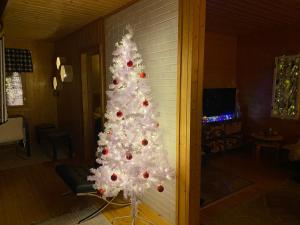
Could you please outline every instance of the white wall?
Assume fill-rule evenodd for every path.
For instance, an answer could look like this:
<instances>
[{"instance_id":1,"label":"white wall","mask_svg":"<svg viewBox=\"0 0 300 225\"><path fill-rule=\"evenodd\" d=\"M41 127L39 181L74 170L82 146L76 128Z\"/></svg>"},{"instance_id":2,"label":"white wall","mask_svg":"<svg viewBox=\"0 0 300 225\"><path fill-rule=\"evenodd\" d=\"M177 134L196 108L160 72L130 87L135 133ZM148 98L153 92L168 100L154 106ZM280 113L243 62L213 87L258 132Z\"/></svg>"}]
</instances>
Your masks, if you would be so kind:
<instances>
[{"instance_id":1,"label":"white wall","mask_svg":"<svg viewBox=\"0 0 300 225\"><path fill-rule=\"evenodd\" d=\"M178 20L178 0L142 0L129 7L111 16L105 20L105 29L106 61L107 81L111 83L111 75L109 71L109 66L111 63L115 43L119 41L125 32L125 25L131 24L135 31L134 39L138 46L138 50L144 61L145 71L151 82L153 98L159 105L158 110L160 113L159 121L163 136L163 143L168 153L169 160L174 169L176 166L176 98L177 64ZM162 194L154 190L149 190L144 196L143 201L150 206L173 224L175 224L176 213L176 182L173 181L166 184L165 190Z\"/></svg>"}]
</instances>

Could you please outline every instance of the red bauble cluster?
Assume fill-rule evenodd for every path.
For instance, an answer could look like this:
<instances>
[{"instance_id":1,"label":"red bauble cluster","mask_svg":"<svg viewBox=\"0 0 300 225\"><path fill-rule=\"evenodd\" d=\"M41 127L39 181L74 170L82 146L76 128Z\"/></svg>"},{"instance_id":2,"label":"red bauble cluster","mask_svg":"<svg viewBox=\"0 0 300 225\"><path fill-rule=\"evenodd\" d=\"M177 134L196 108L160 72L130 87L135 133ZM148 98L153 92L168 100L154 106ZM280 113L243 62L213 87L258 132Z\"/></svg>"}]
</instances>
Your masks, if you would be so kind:
<instances>
[{"instance_id":1,"label":"red bauble cluster","mask_svg":"<svg viewBox=\"0 0 300 225\"><path fill-rule=\"evenodd\" d=\"M127 66L130 67L134 66L133 65L133 62L131 60L127 62Z\"/></svg>"},{"instance_id":2,"label":"red bauble cluster","mask_svg":"<svg viewBox=\"0 0 300 225\"><path fill-rule=\"evenodd\" d=\"M105 192L105 189L104 188L100 188L99 190L98 188L98 193L101 197Z\"/></svg>"},{"instance_id":3,"label":"red bauble cluster","mask_svg":"<svg viewBox=\"0 0 300 225\"><path fill-rule=\"evenodd\" d=\"M123 115L122 111L119 111L116 113L117 117L122 117Z\"/></svg>"},{"instance_id":4,"label":"red bauble cluster","mask_svg":"<svg viewBox=\"0 0 300 225\"><path fill-rule=\"evenodd\" d=\"M104 147L102 150L102 154L105 155L106 155L110 152L109 151L107 147Z\"/></svg>"},{"instance_id":5,"label":"red bauble cluster","mask_svg":"<svg viewBox=\"0 0 300 225\"><path fill-rule=\"evenodd\" d=\"M131 160L133 158L132 153L128 152L126 152L126 158L127 160Z\"/></svg>"},{"instance_id":6,"label":"red bauble cluster","mask_svg":"<svg viewBox=\"0 0 300 225\"><path fill-rule=\"evenodd\" d=\"M143 101L143 106L147 107L149 104L150 103L146 100Z\"/></svg>"},{"instance_id":7,"label":"red bauble cluster","mask_svg":"<svg viewBox=\"0 0 300 225\"><path fill-rule=\"evenodd\" d=\"M142 71L139 75L140 78L145 78L146 76L147 75L143 72Z\"/></svg>"},{"instance_id":8,"label":"red bauble cluster","mask_svg":"<svg viewBox=\"0 0 300 225\"><path fill-rule=\"evenodd\" d=\"M145 179L149 178L149 174L146 170L143 174L143 176Z\"/></svg>"},{"instance_id":9,"label":"red bauble cluster","mask_svg":"<svg viewBox=\"0 0 300 225\"><path fill-rule=\"evenodd\" d=\"M117 179L117 176L114 172L111 176L111 180L114 181L118 180Z\"/></svg>"},{"instance_id":10,"label":"red bauble cluster","mask_svg":"<svg viewBox=\"0 0 300 225\"><path fill-rule=\"evenodd\" d=\"M157 186L157 190L160 192L163 192L164 191L164 187L162 185L158 185L160 186Z\"/></svg>"},{"instance_id":11,"label":"red bauble cluster","mask_svg":"<svg viewBox=\"0 0 300 225\"><path fill-rule=\"evenodd\" d=\"M146 146L147 144L148 146L148 140L147 139L143 139L142 141L142 145Z\"/></svg>"},{"instance_id":12,"label":"red bauble cluster","mask_svg":"<svg viewBox=\"0 0 300 225\"><path fill-rule=\"evenodd\" d=\"M113 82L114 85L116 85L120 82L116 79L114 79Z\"/></svg>"}]
</instances>

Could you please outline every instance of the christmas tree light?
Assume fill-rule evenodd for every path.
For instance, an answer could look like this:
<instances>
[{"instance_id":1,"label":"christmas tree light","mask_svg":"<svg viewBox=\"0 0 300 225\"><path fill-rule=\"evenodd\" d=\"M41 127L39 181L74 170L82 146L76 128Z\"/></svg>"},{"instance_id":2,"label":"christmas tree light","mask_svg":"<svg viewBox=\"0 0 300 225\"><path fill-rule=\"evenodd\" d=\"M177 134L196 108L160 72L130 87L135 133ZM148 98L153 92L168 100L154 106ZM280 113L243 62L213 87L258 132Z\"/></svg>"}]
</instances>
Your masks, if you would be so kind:
<instances>
[{"instance_id":1,"label":"christmas tree light","mask_svg":"<svg viewBox=\"0 0 300 225\"><path fill-rule=\"evenodd\" d=\"M24 104L23 97L23 90L21 77L19 73L15 72L11 75L6 77L6 87L7 105L10 106L21 106Z\"/></svg>"},{"instance_id":2,"label":"christmas tree light","mask_svg":"<svg viewBox=\"0 0 300 225\"><path fill-rule=\"evenodd\" d=\"M136 44L132 41L133 33L131 28L127 26L128 33L124 35L121 41L116 44L116 49L113 53L113 63L110 69L113 79L107 92L108 100L107 105L105 131L99 134L98 148L97 150L99 167L95 169L91 169L92 174L88 179L95 182L94 187L104 198L116 196L122 190L125 198L131 198L133 213L133 225L136 217L137 200L144 192L147 189L154 187L159 192L164 192L164 181L173 179L175 174L173 169L169 165L166 152L163 148L159 131L159 124L157 120L158 114L156 111L156 106L152 98L150 85L145 72L141 56L138 52Z\"/></svg>"}]
</instances>

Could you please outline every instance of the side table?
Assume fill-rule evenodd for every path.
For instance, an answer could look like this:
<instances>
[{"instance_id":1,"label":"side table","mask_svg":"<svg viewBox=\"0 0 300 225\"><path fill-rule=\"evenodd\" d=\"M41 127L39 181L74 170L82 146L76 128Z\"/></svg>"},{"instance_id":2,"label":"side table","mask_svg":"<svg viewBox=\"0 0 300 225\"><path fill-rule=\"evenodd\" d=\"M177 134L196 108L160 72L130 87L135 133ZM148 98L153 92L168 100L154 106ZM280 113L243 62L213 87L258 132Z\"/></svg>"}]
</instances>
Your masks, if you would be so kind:
<instances>
[{"instance_id":1,"label":"side table","mask_svg":"<svg viewBox=\"0 0 300 225\"><path fill-rule=\"evenodd\" d=\"M280 151L283 139L283 137L277 134L275 135L266 135L262 132L257 132L259 133L252 133L251 136L252 136L255 147L255 153L256 161L260 161L260 156L262 147L263 148L267 148L273 150L275 150L278 157Z\"/></svg>"}]
</instances>

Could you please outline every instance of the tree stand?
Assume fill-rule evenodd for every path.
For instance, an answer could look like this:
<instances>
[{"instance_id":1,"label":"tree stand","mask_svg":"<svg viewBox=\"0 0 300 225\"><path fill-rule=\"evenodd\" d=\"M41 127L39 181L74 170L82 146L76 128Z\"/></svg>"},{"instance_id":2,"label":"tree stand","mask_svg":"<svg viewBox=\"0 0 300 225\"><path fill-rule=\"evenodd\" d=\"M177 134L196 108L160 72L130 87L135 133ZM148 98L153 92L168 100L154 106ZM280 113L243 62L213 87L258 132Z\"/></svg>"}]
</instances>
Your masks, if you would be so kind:
<instances>
[{"instance_id":1,"label":"tree stand","mask_svg":"<svg viewBox=\"0 0 300 225\"><path fill-rule=\"evenodd\" d=\"M132 220L131 225L137 225L137 221L138 219L148 223L152 225L156 225L156 224L149 220L145 218L138 216L138 206L139 202L135 194L133 194L131 198L131 216L128 216L116 217L111 220L111 224L115 224L115 222L122 220L129 219L127 218L132 218Z\"/></svg>"}]
</instances>

